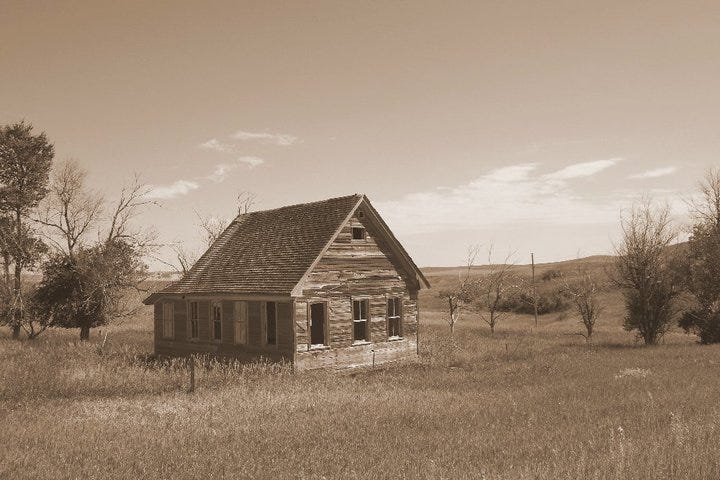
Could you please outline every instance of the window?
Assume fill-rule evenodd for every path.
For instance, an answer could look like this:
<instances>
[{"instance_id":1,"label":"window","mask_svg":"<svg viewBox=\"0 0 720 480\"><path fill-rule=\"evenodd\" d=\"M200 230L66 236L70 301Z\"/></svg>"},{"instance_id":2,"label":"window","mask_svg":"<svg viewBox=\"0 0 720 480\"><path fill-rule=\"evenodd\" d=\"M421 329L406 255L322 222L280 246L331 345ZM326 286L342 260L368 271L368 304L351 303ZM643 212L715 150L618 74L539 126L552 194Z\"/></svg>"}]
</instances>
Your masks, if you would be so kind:
<instances>
[{"instance_id":1,"label":"window","mask_svg":"<svg viewBox=\"0 0 720 480\"><path fill-rule=\"evenodd\" d=\"M189 329L188 330L189 338L194 340L199 338L199 307L198 302L194 301L190 303Z\"/></svg>"},{"instance_id":2,"label":"window","mask_svg":"<svg viewBox=\"0 0 720 480\"><path fill-rule=\"evenodd\" d=\"M274 302L267 302L266 307L266 345L277 345L277 304Z\"/></svg>"},{"instance_id":3,"label":"window","mask_svg":"<svg viewBox=\"0 0 720 480\"><path fill-rule=\"evenodd\" d=\"M387 316L388 338L398 338L402 337L402 299L399 297L395 297L387 299Z\"/></svg>"},{"instance_id":4,"label":"window","mask_svg":"<svg viewBox=\"0 0 720 480\"><path fill-rule=\"evenodd\" d=\"M248 343L255 346L262 346L262 302L258 301L248 301Z\"/></svg>"},{"instance_id":5,"label":"window","mask_svg":"<svg viewBox=\"0 0 720 480\"><path fill-rule=\"evenodd\" d=\"M174 338L174 305L171 303L163 303L162 318L162 334L163 338L171 339Z\"/></svg>"},{"instance_id":6,"label":"window","mask_svg":"<svg viewBox=\"0 0 720 480\"><path fill-rule=\"evenodd\" d=\"M353 342L364 342L369 341L369 300L365 299L363 300L353 300Z\"/></svg>"},{"instance_id":7,"label":"window","mask_svg":"<svg viewBox=\"0 0 720 480\"><path fill-rule=\"evenodd\" d=\"M247 329L248 307L247 301L236 301L234 304L234 308L235 332L234 332L236 344L245 344L247 341Z\"/></svg>"},{"instance_id":8,"label":"window","mask_svg":"<svg viewBox=\"0 0 720 480\"><path fill-rule=\"evenodd\" d=\"M312 303L310 306L310 344L316 346L327 345L326 334L326 303Z\"/></svg>"},{"instance_id":9,"label":"window","mask_svg":"<svg viewBox=\"0 0 720 480\"><path fill-rule=\"evenodd\" d=\"M222 340L222 305L220 301L213 301L211 304L212 335L213 340L218 341Z\"/></svg>"},{"instance_id":10,"label":"window","mask_svg":"<svg viewBox=\"0 0 720 480\"><path fill-rule=\"evenodd\" d=\"M363 240L367 237L366 236L365 228L361 227L352 227L352 239L355 240Z\"/></svg>"}]
</instances>

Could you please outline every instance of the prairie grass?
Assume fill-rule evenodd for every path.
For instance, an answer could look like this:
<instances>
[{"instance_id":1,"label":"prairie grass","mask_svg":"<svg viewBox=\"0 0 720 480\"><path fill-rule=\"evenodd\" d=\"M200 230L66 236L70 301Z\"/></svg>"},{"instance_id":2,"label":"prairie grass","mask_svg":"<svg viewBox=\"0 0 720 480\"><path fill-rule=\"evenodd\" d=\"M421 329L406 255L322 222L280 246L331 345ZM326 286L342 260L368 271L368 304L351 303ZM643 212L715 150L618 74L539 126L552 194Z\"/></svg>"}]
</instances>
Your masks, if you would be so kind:
<instances>
[{"instance_id":1,"label":"prairie grass","mask_svg":"<svg viewBox=\"0 0 720 480\"><path fill-rule=\"evenodd\" d=\"M424 310L420 363L338 374L324 371L294 374L288 366L223 364L209 360L197 370L197 392L188 394L185 362L152 360L149 316L110 330L107 344L101 350L98 337L83 345L75 341L76 332L53 332L33 342L16 342L0 337L0 478L168 478L254 478L601 479L720 478L720 346L699 346L692 337L672 332L660 346L642 348L622 329L616 314L600 325L593 346L570 334L579 328L573 316L543 317L537 329L530 317L513 316L492 337L474 316L465 318L452 338L440 312Z\"/></svg>"}]
</instances>

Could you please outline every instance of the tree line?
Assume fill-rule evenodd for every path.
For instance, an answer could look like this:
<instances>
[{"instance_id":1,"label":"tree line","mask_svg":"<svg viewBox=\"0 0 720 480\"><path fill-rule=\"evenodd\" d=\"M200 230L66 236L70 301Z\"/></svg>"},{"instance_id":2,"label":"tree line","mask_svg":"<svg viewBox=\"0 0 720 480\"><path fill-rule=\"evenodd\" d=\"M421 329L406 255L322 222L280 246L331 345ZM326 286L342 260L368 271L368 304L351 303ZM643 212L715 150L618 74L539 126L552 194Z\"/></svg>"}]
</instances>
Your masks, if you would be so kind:
<instances>
[{"instance_id":1,"label":"tree line","mask_svg":"<svg viewBox=\"0 0 720 480\"><path fill-rule=\"evenodd\" d=\"M621 216L621 238L615 249L616 256L613 265L602 274L581 267L574 275L565 275L555 269L547 272L542 276L543 281L559 280L561 285L553 295L545 298L549 310L559 310L569 306L574 309L583 326L581 334L589 343L594 332L595 324L603 309L600 293L609 286L617 287L622 294L625 310L622 326L646 344L656 344L674 324L698 336L700 343L720 343L720 169L710 169L699 183L696 195L689 201L690 233L687 242L677 244L679 231L672 223L671 212L669 205L655 205L648 198L636 204ZM439 291L438 296L445 302L448 313L447 320L452 333L463 312L475 313L489 326L491 334L510 309L525 314L529 305L538 306L544 298L538 294L535 282L519 275L510 254L499 264L492 263L492 246L488 251L488 265L480 275L471 275L479 248L471 247L468 254L466 268L453 287Z\"/></svg>"},{"instance_id":2,"label":"tree line","mask_svg":"<svg viewBox=\"0 0 720 480\"><path fill-rule=\"evenodd\" d=\"M137 176L124 187L115 199L109 200L99 193L88 188L86 181L87 173L74 161L54 162L55 150L45 133L34 134L32 124L21 122L0 127L0 253L4 273L0 287L0 322L10 327L14 339L20 338L23 331L29 339L35 338L50 327L78 328L82 340L88 340L91 328L106 324L111 319L132 314L138 303L128 298L128 290L140 291L148 270L143 259L153 244L153 233L134 225L133 218L152 201L147 199L148 189ZM41 280L35 282L28 276L30 272L41 275Z\"/></svg>"}]
</instances>

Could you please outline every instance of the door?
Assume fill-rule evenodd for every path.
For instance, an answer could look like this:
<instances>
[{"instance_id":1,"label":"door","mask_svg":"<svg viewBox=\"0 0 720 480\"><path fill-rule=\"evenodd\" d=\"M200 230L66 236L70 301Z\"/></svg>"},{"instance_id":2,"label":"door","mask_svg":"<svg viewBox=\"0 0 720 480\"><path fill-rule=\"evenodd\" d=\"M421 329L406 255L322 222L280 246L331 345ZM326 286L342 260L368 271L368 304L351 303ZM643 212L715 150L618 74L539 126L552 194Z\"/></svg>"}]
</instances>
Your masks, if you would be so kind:
<instances>
[{"instance_id":1,"label":"door","mask_svg":"<svg viewBox=\"0 0 720 480\"><path fill-rule=\"evenodd\" d=\"M311 327L310 326L311 345L326 345L326 307L325 303L314 303L310 305Z\"/></svg>"}]
</instances>

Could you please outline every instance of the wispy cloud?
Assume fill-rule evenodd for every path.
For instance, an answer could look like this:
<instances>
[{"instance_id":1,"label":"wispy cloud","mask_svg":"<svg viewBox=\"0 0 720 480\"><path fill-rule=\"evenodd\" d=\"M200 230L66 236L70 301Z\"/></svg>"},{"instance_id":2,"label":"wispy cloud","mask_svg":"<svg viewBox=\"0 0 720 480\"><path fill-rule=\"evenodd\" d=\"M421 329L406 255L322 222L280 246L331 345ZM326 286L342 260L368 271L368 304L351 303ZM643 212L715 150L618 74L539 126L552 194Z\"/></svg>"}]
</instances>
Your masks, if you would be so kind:
<instances>
[{"instance_id":1,"label":"wispy cloud","mask_svg":"<svg viewBox=\"0 0 720 480\"><path fill-rule=\"evenodd\" d=\"M252 132L239 130L232 135L232 138L242 141L253 141L266 144L271 144L279 146L289 146L299 142L299 138L293 135L267 132Z\"/></svg>"},{"instance_id":2,"label":"wispy cloud","mask_svg":"<svg viewBox=\"0 0 720 480\"><path fill-rule=\"evenodd\" d=\"M590 197L574 190L569 179L592 175L615 164L616 159L588 166L572 166L548 175L538 174L538 164L521 164L494 169L466 184L458 186L408 194L397 200L378 202L378 208L394 229L403 234L413 234L452 230L456 231L517 224L576 225L590 225L616 222L622 207L633 200L621 193Z\"/></svg>"},{"instance_id":3,"label":"wispy cloud","mask_svg":"<svg viewBox=\"0 0 720 480\"><path fill-rule=\"evenodd\" d=\"M666 167L662 167L650 170L640 173L629 176L628 178L633 179L645 179L656 178L665 176L670 175L676 172L678 168L674 166L670 166Z\"/></svg>"},{"instance_id":4,"label":"wispy cloud","mask_svg":"<svg viewBox=\"0 0 720 480\"><path fill-rule=\"evenodd\" d=\"M199 148L206 150L208 150L225 153L231 153L235 151L236 147L232 144L224 143L214 138L200 144Z\"/></svg>"},{"instance_id":5,"label":"wispy cloud","mask_svg":"<svg viewBox=\"0 0 720 480\"><path fill-rule=\"evenodd\" d=\"M254 156L244 156L238 158L234 161L221 163L216 165L213 170L206 178L216 183L224 181L231 172L242 166L246 166L251 169L264 163L264 159Z\"/></svg>"},{"instance_id":6,"label":"wispy cloud","mask_svg":"<svg viewBox=\"0 0 720 480\"><path fill-rule=\"evenodd\" d=\"M572 164L560 170L544 175L544 178L550 180L567 180L577 178L587 177L595 175L607 169L612 167L621 161L621 158L614 158L610 159Z\"/></svg>"},{"instance_id":7,"label":"wispy cloud","mask_svg":"<svg viewBox=\"0 0 720 480\"><path fill-rule=\"evenodd\" d=\"M169 185L152 185L147 195L148 198L157 199L170 199L190 193L190 192L199 188L199 184L197 182L185 180L179 180Z\"/></svg>"}]
</instances>

